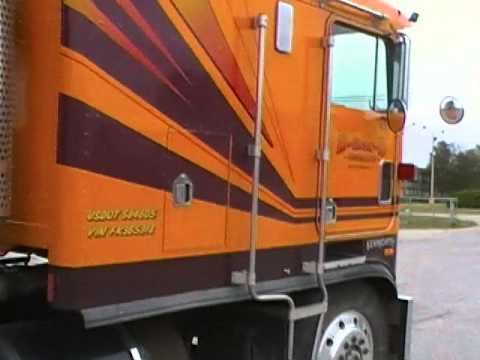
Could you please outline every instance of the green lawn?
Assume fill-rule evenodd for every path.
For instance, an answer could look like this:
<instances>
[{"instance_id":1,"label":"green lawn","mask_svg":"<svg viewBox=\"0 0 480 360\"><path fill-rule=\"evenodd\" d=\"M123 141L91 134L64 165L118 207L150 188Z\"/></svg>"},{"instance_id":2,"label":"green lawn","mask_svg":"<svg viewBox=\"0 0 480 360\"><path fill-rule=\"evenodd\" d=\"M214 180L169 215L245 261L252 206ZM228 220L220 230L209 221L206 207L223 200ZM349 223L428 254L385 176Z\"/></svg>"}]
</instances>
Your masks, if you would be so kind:
<instances>
[{"instance_id":1,"label":"green lawn","mask_svg":"<svg viewBox=\"0 0 480 360\"><path fill-rule=\"evenodd\" d=\"M453 223L451 223L450 218L446 217L422 216L416 216L400 215L400 227L403 229L452 229L465 228L472 227L477 225L474 221L455 219Z\"/></svg>"},{"instance_id":2,"label":"green lawn","mask_svg":"<svg viewBox=\"0 0 480 360\"><path fill-rule=\"evenodd\" d=\"M435 204L432 209L432 205L428 204L420 203L414 203L410 204L401 204L401 211L404 211L409 208L411 212L428 213L432 213L432 210L436 213L449 213L450 210L447 208L446 204L440 203ZM480 214L480 209L475 209L459 208L455 210L457 214Z\"/></svg>"}]
</instances>

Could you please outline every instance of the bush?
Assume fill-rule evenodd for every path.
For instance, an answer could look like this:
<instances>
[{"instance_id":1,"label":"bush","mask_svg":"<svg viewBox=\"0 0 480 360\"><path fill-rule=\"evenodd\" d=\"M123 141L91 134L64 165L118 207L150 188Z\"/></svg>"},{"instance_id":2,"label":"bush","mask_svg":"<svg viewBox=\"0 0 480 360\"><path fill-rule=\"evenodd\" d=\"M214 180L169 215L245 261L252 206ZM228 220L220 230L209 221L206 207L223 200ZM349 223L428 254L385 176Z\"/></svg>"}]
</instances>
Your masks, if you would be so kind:
<instances>
[{"instance_id":1,"label":"bush","mask_svg":"<svg viewBox=\"0 0 480 360\"><path fill-rule=\"evenodd\" d=\"M453 196L458 198L458 207L461 208L480 208L480 190L463 190L465 191L458 192L454 194L453 195Z\"/></svg>"}]
</instances>

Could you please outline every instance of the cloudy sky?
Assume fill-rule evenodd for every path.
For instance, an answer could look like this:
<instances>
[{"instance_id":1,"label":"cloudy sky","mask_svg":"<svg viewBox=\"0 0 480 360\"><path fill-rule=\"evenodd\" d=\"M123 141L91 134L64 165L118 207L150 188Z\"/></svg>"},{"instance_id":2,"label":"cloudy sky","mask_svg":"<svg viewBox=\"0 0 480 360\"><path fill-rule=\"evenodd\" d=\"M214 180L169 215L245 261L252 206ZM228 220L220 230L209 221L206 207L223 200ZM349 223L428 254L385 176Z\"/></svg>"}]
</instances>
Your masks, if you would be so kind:
<instances>
[{"instance_id":1,"label":"cloudy sky","mask_svg":"<svg viewBox=\"0 0 480 360\"><path fill-rule=\"evenodd\" d=\"M480 99L478 95L480 88L480 43L477 39L480 20L475 15L480 7L471 0L406 0L394 0L394 4L406 11L417 11L420 15L419 22L407 31L412 41L412 54L409 120L405 132L404 161L413 162L419 166L425 166L428 161L433 133L441 140L458 143L464 149L480 144ZM440 100L447 95L457 96L465 108L465 117L460 124L453 126L443 123L438 112ZM427 130L421 130L424 125Z\"/></svg>"}]
</instances>

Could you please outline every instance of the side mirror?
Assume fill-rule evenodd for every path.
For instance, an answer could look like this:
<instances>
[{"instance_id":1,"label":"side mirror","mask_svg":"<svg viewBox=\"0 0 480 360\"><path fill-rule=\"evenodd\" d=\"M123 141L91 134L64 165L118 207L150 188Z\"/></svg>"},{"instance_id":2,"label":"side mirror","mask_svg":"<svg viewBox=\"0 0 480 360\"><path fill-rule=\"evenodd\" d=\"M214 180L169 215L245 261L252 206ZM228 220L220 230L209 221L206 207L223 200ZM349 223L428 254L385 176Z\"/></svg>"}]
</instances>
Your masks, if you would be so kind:
<instances>
[{"instance_id":1,"label":"side mirror","mask_svg":"<svg viewBox=\"0 0 480 360\"><path fill-rule=\"evenodd\" d=\"M388 125L392 132L396 133L401 132L404 128L406 121L407 112L405 103L399 99L394 99L390 104L387 113L387 121Z\"/></svg>"},{"instance_id":2,"label":"side mirror","mask_svg":"<svg viewBox=\"0 0 480 360\"><path fill-rule=\"evenodd\" d=\"M441 102L440 107L440 115L443 120L448 124L452 125L457 124L463 119L464 115L464 109L462 104L454 97L449 96L444 98Z\"/></svg>"}]
</instances>

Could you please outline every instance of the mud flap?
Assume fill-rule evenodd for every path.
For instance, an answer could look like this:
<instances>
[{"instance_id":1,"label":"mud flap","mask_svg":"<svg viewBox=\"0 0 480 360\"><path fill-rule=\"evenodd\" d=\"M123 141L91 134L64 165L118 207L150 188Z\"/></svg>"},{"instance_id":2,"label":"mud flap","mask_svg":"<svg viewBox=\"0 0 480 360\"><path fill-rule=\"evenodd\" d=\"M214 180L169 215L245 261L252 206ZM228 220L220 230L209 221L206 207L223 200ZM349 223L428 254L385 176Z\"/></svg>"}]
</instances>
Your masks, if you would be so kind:
<instances>
[{"instance_id":1,"label":"mud flap","mask_svg":"<svg viewBox=\"0 0 480 360\"><path fill-rule=\"evenodd\" d=\"M392 352L397 355L394 359L403 360L411 360L411 335L413 323L413 309L414 301L412 297L400 295L395 302L394 307L391 312L392 316L391 323L392 330L391 347Z\"/></svg>"},{"instance_id":2,"label":"mud flap","mask_svg":"<svg viewBox=\"0 0 480 360\"><path fill-rule=\"evenodd\" d=\"M403 331L402 344L401 348L403 352L401 359L406 360L411 360L411 337L413 322L413 313L414 301L412 297L406 296L399 296L399 300L401 304L401 312L403 320Z\"/></svg>"}]
</instances>

